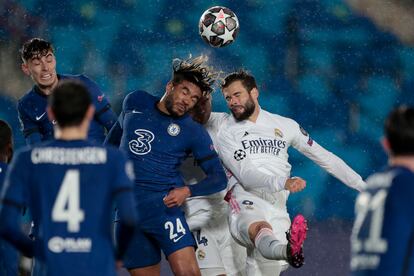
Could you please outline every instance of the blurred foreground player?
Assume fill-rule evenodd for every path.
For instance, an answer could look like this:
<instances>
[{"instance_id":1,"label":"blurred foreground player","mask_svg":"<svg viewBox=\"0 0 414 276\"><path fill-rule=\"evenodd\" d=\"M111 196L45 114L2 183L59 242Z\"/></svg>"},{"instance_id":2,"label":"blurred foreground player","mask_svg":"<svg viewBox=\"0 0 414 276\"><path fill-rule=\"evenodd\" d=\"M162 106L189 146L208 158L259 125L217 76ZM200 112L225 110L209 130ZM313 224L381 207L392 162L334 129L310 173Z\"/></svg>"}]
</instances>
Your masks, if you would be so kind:
<instances>
[{"instance_id":1,"label":"blurred foreground player","mask_svg":"<svg viewBox=\"0 0 414 276\"><path fill-rule=\"evenodd\" d=\"M99 143L103 143L105 136L105 132L109 130L117 120L115 113L111 110L109 102L95 82L83 75L69 75L57 74L56 69L56 60L53 45L49 42L39 38L33 38L24 43L21 50L21 58L23 63L21 65L22 71L33 80L34 84L33 88L24 95L19 101L17 107L23 134L26 139L26 143L32 145L42 141L53 139L53 121L50 121L46 113L47 99L60 80L68 79L77 80L87 87L91 97L95 110L94 115L89 127L88 138Z\"/></svg>"},{"instance_id":2,"label":"blurred foreground player","mask_svg":"<svg viewBox=\"0 0 414 276\"><path fill-rule=\"evenodd\" d=\"M216 73L206 63L207 59L204 55L184 60L174 59L171 80L166 84L164 96L160 99L144 91L135 91L127 95L124 100L121 114L118 121L107 136L107 142L119 146L133 162L136 176L134 193L138 201L137 208L139 222L133 240L128 248L124 262L131 275L160 275L161 249L167 258L174 275L201 275L194 254L195 241L187 224L181 206L188 197L212 194L223 190L226 186L226 177L217 154L208 133L187 114L205 94L211 93ZM205 179L191 186L185 186L178 168L183 161L191 152L206 175Z\"/></svg>"},{"instance_id":3,"label":"blurred foreground player","mask_svg":"<svg viewBox=\"0 0 414 276\"><path fill-rule=\"evenodd\" d=\"M37 264L33 275L116 275L115 258L120 259L132 234L136 220L135 206L132 192L131 171L122 153L117 150L98 146L86 140L89 125L94 113L92 101L86 87L77 82L67 81L59 84L50 96L47 110L50 120L56 120L55 139L21 151L17 154L10 167L5 184L2 199L0 234L14 245L26 256L35 258ZM39 227L35 241L30 240L20 229L19 219L21 209L27 205L32 211L33 222ZM119 211L121 234L115 254L111 236L111 208L114 200Z\"/></svg>"},{"instance_id":4,"label":"blurred foreground player","mask_svg":"<svg viewBox=\"0 0 414 276\"><path fill-rule=\"evenodd\" d=\"M367 179L367 188L358 196L355 207L356 217L351 239L351 267L352 275L359 276L414 275L414 217L413 213L414 191L414 108L402 106L392 111L385 122L385 137L383 141L383 146L389 157L388 166L379 172L374 174Z\"/></svg>"},{"instance_id":5,"label":"blurred foreground player","mask_svg":"<svg viewBox=\"0 0 414 276\"><path fill-rule=\"evenodd\" d=\"M4 121L0 119L0 191L1 191L4 181L6 174L7 168L7 164L12 160L13 152L13 146L12 131L9 125ZM18 266L19 256L17 250L11 245L6 241L0 239L0 275L18 275Z\"/></svg>"}]
</instances>

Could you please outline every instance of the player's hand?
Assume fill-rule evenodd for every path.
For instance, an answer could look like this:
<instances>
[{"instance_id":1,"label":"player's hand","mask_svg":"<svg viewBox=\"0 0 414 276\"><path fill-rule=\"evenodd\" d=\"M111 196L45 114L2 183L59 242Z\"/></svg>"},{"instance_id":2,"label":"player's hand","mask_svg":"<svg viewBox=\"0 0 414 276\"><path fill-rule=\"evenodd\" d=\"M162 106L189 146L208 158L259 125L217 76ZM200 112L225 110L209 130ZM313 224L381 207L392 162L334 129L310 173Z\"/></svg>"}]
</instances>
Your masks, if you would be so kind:
<instances>
[{"instance_id":1,"label":"player's hand","mask_svg":"<svg viewBox=\"0 0 414 276\"><path fill-rule=\"evenodd\" d=\"M206 124L210 116L211 112L211 96L209 93L208 95L202 96L197 103L189 113L193 119L195 121L201 124Z\"/></svg>"},{"instance_id":2,"label":"player's hand","mask_svg":"<svg viewBox=\"0 0 414 276\"><path fill-rule=\"evenodd\" d=\"M169 192L167 196L163 199L165 205L170 208L173 207L177 206L181 206L184 202L191 194L190 190L187 186L183 186L185 187L175 188Z\"/></svg>"},{"instance_id":3,"label":"player's hand","mask_svg":"<svg viewBox=\"0 0 414 276\"><path fill-rule=\"evenodd\" d=\"M302 190L306 187L306 181L303 179L299 177L293 177L287 179L285 185L285 189L288 190L293 193L298 192Z\"/></svg>"}]
</instances>

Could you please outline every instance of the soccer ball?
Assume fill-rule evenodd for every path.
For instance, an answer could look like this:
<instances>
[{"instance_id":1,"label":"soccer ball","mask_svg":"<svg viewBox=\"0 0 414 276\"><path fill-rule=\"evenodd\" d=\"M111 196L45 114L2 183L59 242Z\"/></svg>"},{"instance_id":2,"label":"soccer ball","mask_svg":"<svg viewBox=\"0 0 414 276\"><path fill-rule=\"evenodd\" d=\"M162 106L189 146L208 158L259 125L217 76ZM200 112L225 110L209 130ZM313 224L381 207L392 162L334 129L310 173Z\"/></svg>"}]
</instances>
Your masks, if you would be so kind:
<instances>
[{"instance_id":1,"label":"soccer ball","mask_svg":"<svg viewBox=\"0 0 414 276\"><path fill-rule=\"evenodd\" d=\"M203 13L200 19L199 24L199 32L203 40L210 45L214 47L223 47L228 45L232 43L235 39L239 31L239 22L237 16L229 9L225 7L220 6L216 6L208 9Z\"/></svg>"},{"instance_id":2,"label":"soccer ball","mask_svg":"<svg viewBox=\"0 0 414 276\"><path fill-rule=\"evenodd\" d=\"M234 158L236 161L240 161L244 159L246 156L246 152L244 151L245 150L239 149L235 151L234 154Z\"/></svg>"}]
</instances>

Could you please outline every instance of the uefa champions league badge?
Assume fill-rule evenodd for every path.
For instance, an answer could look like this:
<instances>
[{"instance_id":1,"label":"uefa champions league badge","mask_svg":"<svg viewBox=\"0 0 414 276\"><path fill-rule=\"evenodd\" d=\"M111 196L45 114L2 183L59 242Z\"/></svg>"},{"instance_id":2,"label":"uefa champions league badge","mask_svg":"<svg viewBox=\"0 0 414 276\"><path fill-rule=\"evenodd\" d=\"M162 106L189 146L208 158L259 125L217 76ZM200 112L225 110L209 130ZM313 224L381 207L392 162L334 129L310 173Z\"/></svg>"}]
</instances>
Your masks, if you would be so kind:
<instances>
[{"instance_id":1,"label":"uefa champions league badge","mask_svg":"<svg viewBox=\"0 0 414 276\"><path fill-rule=\"evenodd\" d=\"M174 123L172 123L168 126L167 130L168 134L172 136L177 136L180 132L180 126Z\"/></svg>"}]
</instances>

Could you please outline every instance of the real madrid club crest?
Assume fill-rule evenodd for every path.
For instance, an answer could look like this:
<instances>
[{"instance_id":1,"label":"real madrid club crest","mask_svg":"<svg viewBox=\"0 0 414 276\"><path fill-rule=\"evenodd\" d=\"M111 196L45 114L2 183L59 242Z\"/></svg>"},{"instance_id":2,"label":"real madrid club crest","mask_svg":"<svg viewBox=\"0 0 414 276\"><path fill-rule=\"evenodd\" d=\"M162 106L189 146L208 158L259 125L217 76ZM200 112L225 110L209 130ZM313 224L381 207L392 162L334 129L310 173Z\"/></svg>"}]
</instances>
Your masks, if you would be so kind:
<instances>
[{"instance_id":1,"label":"real madrid club crest","mask_svg":"<svg viewBox=\"0 0 414 276\"><path fill-rule=\"evenodd\" d=\"M283 138L283 133L280 129L276 128L275 127L274 132L275 136L278 137Z\"/></svg>"},{"instance_id":2,"label":"real madrid club crest","mask_svg":"<svg viewBox=\"0 0 414 276\"><path fill-rule=\"evenodd\" d=\"M253 202L249 200L243 200L242 204L245 205L245 208L250 209L254 209L253 204Z\"/></svg>"},{"instance_id":3,"label":"real madrid club crest","mask_svg":"<svg viewBox=\"0 0 414 276\"><path fill-rule=\"evenodd\" d=\"M205 258L206 254L203 250L199 249L197 251L197 256L199 260L203 260Z\"/></svg>"},{"instance_id":4,"label":"real madrid club crest","mask_svg":"<svg viewBox=\"0 0 414 276\"><path fill-rule=\"evenodd\" d=\"M180 126L178 124L172 123L168 126L167 130L168 134L172 136L177 136L180 132Z\"/></svg>"}]
</instances>

